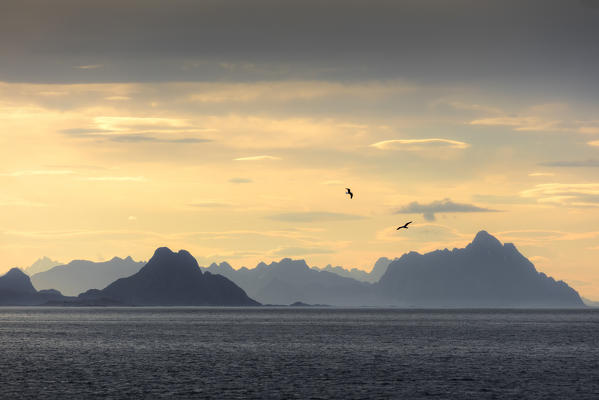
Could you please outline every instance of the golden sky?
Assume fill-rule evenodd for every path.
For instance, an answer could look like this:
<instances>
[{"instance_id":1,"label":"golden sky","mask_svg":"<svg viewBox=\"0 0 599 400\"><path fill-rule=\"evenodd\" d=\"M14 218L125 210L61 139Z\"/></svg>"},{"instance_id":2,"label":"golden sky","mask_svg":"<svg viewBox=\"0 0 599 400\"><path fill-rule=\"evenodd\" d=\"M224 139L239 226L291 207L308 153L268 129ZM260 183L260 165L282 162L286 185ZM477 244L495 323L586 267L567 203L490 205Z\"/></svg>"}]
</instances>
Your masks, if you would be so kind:
<instances>
[{"instance_id":1,"label":"golden sky","mask_svg":"<svg viewBox=\"0 0 599 400\"><path fill-rule=\"evenodd\" d=\"M339 53L329 60L324 48L300 58L271 59L283 50L257 48L249 55L225 40L226 55L212 49L192 48L188 57L161 49L128 53L102 48L65 56L60 49L49 49L41 62L28 35L25 40L0 42L2 54L22 54L26 68L6 60L0 83L0 271L16 266L26 267L43 255L65 262L75 259L97 260L129 255L146 261L158 246L189 250L202 265L226 260L236 268L288 257L306 259L311 266L338 265L369 270L379 256L400 257L404 252L463 247L483 228L504 242L511 242L543 272L567 282L586 297L599 299L599 100L583 59L577 73L567 73L577 62L530 71L536 59L542 66L546 59L508 40L523 62L495 65L490 52L477 64L474 43L467 43L448 57L447 74L431 69L429 56L417 62L414 48L404 43L405 52L386 63L382 50ZM465 68L473 64L485 73L464 79L454 59L459 57ZM68 48L80 45L63 32L57 32ZM396 231L395 227L413 219L409 230ZM27 26L45 26L40 15ZM348 200L344 187L351 187L355 198ZM405 74L389 72L406 64ZM343 48L344 38L335 38L338 48ZM401 56L410 53L409 64ZM425 40L419 46L433 46Z\"/></svg>"}]
</instances>

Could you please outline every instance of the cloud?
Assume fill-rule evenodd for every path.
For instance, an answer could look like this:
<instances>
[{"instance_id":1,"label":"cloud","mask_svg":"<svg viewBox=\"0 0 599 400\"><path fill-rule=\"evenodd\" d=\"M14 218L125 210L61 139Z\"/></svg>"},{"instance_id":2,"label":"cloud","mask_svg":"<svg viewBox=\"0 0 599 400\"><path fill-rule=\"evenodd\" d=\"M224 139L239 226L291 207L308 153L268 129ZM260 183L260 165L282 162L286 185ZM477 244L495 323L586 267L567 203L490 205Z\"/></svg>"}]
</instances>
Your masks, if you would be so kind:
<instances>
[{"instance_id":1,"label":"cloud","mask_svg":"<svg viewBox=\"0 0 599 400\"><path fill-rule=\"evenodd\" d=\"M68 129L64 129L60 131L61 133L72 136L87 136L99 134L98 135L111 133L112 131L104 129L90 128L72 128Z\"/></svg>"},{"instance_id":2,"label":"cloud","mask_svg":"<svg viewBox=\"0 0 599 400\"><path fill-rule=\"evenodd\" d=\"M211 128L197 127L186 120L178 118L150 117L122 116L101 116L94 117L90 124L92 128L74 128L61 130L62 133L75 135L96 134L96 133L108 135L123 135L144 134L156 132L167 133L180 133L184 132L193 133L198 133L213 132L217 129Z\"/></svg>"},{"instance_id":3,"label":"cloud","mask_svg":"<svg viewBox=\"0 0 599 400\"><path fill-rule=\"evenodd\" d=\"M445 99L440 99L433 102L434 106L441 104L447 105L457 110L471 111L475 112L491 114L502 114L504 111L498 108L474 103L466 103L461 101L457 101Z\"/></svg>"},{"instance_id":4,"label":"cloud","mask_svg":"<svg viewBox=\"0 0 599 400\"><path fill-rule=\"evenodd\" d=\"M246 178L232 178L228 180L228 182L238 184L247 183L251 183L253 182L252 179Z\"/></svg>"},{"instance_id":5,"label":"cloud","mask_svg":"<svg viewBox=\"0 0 599 400\"><path fill-rule=\"evenodd\" d=\"M294 256L301 256L309 254L331 254L336 252L330 249L315 247L284 247L275 250L271 252L272 257L273 256L289 257Z\"/></svg>"},{"instance_id":6,"label":"cloud","mask_svg":"<svg viewBox=\"0 0 599 400\"><path fill-rule=\"evenodd\" d=\"M293 213L283 213L270 216L267 218L275 220L289 222L322 222L333 221L354 220L363 219L364 217L359 215L339 213L329 212L297 212Z\"/></svg>"},{"instance_id":7,"label":"cloud","mask_svg":"<svg viewBox=\"0 0 599 400\"><path fill-rule=\"evenodd\" d=\"M108 169L108 168L96 165L74 164L69 165L67 164L62 165L58 164L54 164L56 165L47 165L44 167L53 168L65 169L86 170L104 170Z\"/></svg>"},{"instance_id":8,"label":"cloud","mask_svg":"<svg viewBox=\"0 0 599 400\"><path fill-rule=\"evenodd\" d=\"M562 161L544 162L539 164L540 166L555 167L599 167L599 160L589 159L588 160L578 161Z\"/></svg>"},{"instance_id":9,"label":"cloud","mask_svg":"<svg viewBox=\"0 0 599 400\"><path fill-rule=\"evenodd\" d=\"M51 97L58 96L64 96L68 94L68 92L66 91L48 90L45 90L37 92L38 95L43 96L53 96Z\"/></svg>"},{"instance_id":10,"label":"cloud","mask_svg":"<svg viewBox=\"0 0 599 400\"><path fill-rule=\"evenodd\" d=\"M554 173L540 172L532 172L534 173L529 173L528 176L533 177L540 177L548 176L552 176L556 175Z\"/></svg>"},{"instance_id":11,"label":"cloud","mask_svg":"<svg viewBox=\"0 0 599 400\"><path fill-rule=\"evenodd\" d=\"M536 131L553 130L558 129L561 122L553 120L549 121L536 117L531 117L527 116L523 117L517 117L501 116L503 117L484 118L471 121L469 125L494 126L508 126L517 131Z\"/></svg>"},{"instance_id":12,"label":"cloud","mask_svg":"<svg viewBox=\"0 0 599 400\"><path fill-rule=\"evenodd\" d=\"M215 201L203 201L199 202L196 202L188 204L188 206L198 208L218 208L231 207L233 204L227 202Z\"/></svg>"},{"instance_id":13,"label":"cloud","mask_svg":"<svg viewBox=\"0 0 599 400\"><path fill-rule=\"evenodd\" d=\"M173 133L169 132L165 135L164 131L157 133L158 136L149 134L149 132L141 133L131 130L117 131L109 129L85 128L72 128L59 131L69 136L86 139L97 139L121 143L162 143L185 144L207 143L213 141L209 139L192 137L181 136L189 132L176 132L177 137L173 137ZM192 128L191 131L197 131Z\"/></svg>"},{"instance_id":14,"label":"cloud","mask_svg":"<svg viewBox=\"0 0 599 400\"><path fill-rule=\"evenodd\" d=\"M578 130L579 133L588 134L599 134L599 126L580 126Z\"/></svg>"},{"instance_id":15,"label":"cloud","mask_svg":"<svg viewBox=\"0 0 599 400\"><path fill-rule=\"evenodd\" d=\"M517 243L521 245L532 245L545 247L549 241L571 241L592 240L599 237L599 231L575 232L570 232L555 230L543 230L530 229L526 230L514 230L499 232L496 234L502 237L504 242L510 242Z\"/></svg>"},{"instance_id":16,"label":"cloud","mask_svg":"<svg viewBox=\"0 0 599 400\"><path fill-rule=\"evenodd\" d=\"M90 238L105 238L107 237L114 241L117 238L130 238L135 239L141 237L151 237L158 238L162 240L172 239L172 236L165 234L150 231L128 230L46 230L42 231L0 231L0 234L10 236L26 238L30 238L38 240L53 240L57 238L92 237Z\"/></svg>"},{"instance_id":17,"label":"cloud","mask_svg":"<svg viewBox=\"0 0 599 400\"><path fill-rule=\"evenodd\" d=\"M274 81L267 84L245 83L202 83L193 85L194 92L187 97L191 102L210 104L261 102L271 102L310 101L328 97L347 98L367 97L373 99L382 98L407 92L414 91L414 87L406 85L401 81L383 82L374 81L360 82L340 82L304 80L295 80L291 81ZM363 129L367 127L362 124L341 124L344 128Z\"/></svg>"},{"instance_id":18,"label":"cloud","mask_svg":"<svg viewBox=\"0 0 599 400\"><path fill-rule=\"evenodd\" d=\"M2 197L0 197L0 207L47 207L47 204L39 202L22 199Z\"/></svg>"},{"instance_id":19,"label":"cloud","mask_svg":"<svg viewBox=\"0 0 599 400\"><path fill-rule=\"evenodd\" d=\"M573 118L571 108L568 104L562 103L550 103L548 104L541 104L530 107L525 111L518 115L510 115L505 112L501 112L502 115L476 119L469 122L470 125L489 126L503 126L510 127L516 131L556 131L572 133L591 134L599 134L599 122L594 120L581 120Z\"/></svg>"},{"instance_id":20,"label":"cloud","mask_svg":"<svg viewBox=\"0 0 599 400\"><path fill-rule=\"evenodd\" d=\"M599 147L599 140L594 140L596 141L590 141L586 143L591 146Z\"/></svg>"},{"instance_id":21,"label":"cloud","mask_svg":"<svg viewBox=\"0 0 599 400\"><path fill-rule=\"evenodd\" d=\"M92 181L104 181L125 182L144 182L148 179L142 176L100 176L98 177L89 177L81 178L81 180Z\"/></svg>"},{"instance_id":22,"label":"cloud","mask_svg":"<svg viewBox=\"0 0 599 400\"><path fill-rule=\"evenodd\" d=\"M65 10L47 1L37 0L14 5L0 15L0 24L5 27L0 41L1 49L28 49L21 56L6 61L2 69L1 80L86 81L123 81L134 77L138 81L235 80L244 82L272 77L288 79L330 77L343 81L376 77L385 80L400 77L413 81L427 80L448 86L449 82L487 82L493 76L501 87L526 87L529 94L536 87L562 88L570 82L587 82L588 90L595 88L591 73L596 58L594 43L589 39L597 33L593 18L585 18L590 11L562 2L539 16L538 5L515 7L504 4L472 7L469 2L436 4L434 14L416 2L357 2L348 8L343 1L322 2L306 1L287 4L270 1L236 2L236 13L246 18L231 18L230 8L217 3L191 2L184 7L161 8L147 6L147 1L118 2L114 0L81 4L77 11L77 23L70 23L59 29L54 28ZM69 74L64 72L64 63L84 69L104 63L113 67L86 74ZM181 40L181 31L188 37L211 37L210 43ZM484 19L491 11L497 15L504 15L514 23L504 24L504 18ZM299 22L310 20L311 29L298 34ZM533 31L525 44L517 39ZM288 48L303 49L301 58ZM272 24L268 17L276 13L278 23ZM574 66L577 72L569 82L561 78L572 75ZM32 8L37 9L42 18L27 11ZM110 21L110 29L105 28L100 21ZM497 49L504 49L503 57L497 57ZM430 31L430 35L405 34ZM476 51L476 63L468 58ZM459 18L465 13L472 15L469 19ZM35 41L31 40L31 32L37 32ZM83 66L81 60L94 60ZM316 9L320 18L312 18ZM125 14L128 18L114 18ZM143 7L144 13L135 12Z\"/></svg>"},{"instance_id":23,"label":"cloud","mask_svg":"<svg viewBox=\"0 0 599 400\"><path fill-rule=\"evenodd\" d=\"M59 132L74 137L86 139L98 139L115 142L124 143L158 143L191 144L210 142L210 139L194 137L191 135L196 135L200 133L212 132L217 130L210 128L198 128L190 124L185 120L176 118L140 117L126 116L128 117L102 116L93 118L93 128L76 128L64 129Z\"/></svg>"},{"instance_id":24,"label":"cloud","mask_svg":"<svg viewBox=\"0 0 599 400\"><path fill-rule=\"evenodd\" d=\"M445 200L436 201L426 204L415 201L399 208L395 213L399 214L402 213L417 213L422 214L427 221L435 221L435 213L462 213L485 212L496 212L500 210L484 208L475 205L463 203L456 203L448 199L443 199Z\"/></svg>"},{"instance_id":25,"label":"cloud","mask_svg":"<svg viewBox=\"0 0 599 400\"><path fill-rule=\"evenodd\" d=\"M89 70L102 68L105 65L101 64L94 64L92 65L83 65L75 66L74 68L85 70Z\"/></svg>"},{"instance_id":26,"label":"cloud","mask_svg":"<svg viewBox=\"0 0 599 400\"><path fill-rule=\"evenodd\" d=\"M521 196L527 198L535 198L540 203L547 203L565 206L582 207L599 207L599 183L548 183L546 184L539 184L530 189L520 192Z\"/></svg>"},{"instance_id":27,"label":"cloud","mask_svg":"<svg viewBox=\"0 0 599 400\"><path fill-rule=\"evenodd\" d=\"M128 96L109 96L104 98L105 100L116 101L122 101L129 100L132 98Z\"/></svg>"},{"instance_id":28,"label":"cloud","mask_svg":"<svg viewBox=\"0 0 599 400\"><path fill-rule=\"evenodd\" d=\"M0 176L20 177L23 176L41 176L64 175L71 175L77 173L71 170L24 170L20 171L16 171L8 173L0 173Z\"/></svg>"},{"instance_id":29,"label":"cloud","mask_svg":"<svg viewBox=\"0 0 599 400\"><path fill-rule=\"evenodd\" d=\"M302 228L304 229L292 228L294 229L268 230L240 230L218 231L207 231L185 232L179 233L174 236L179 237L191 238L204 240L213 239L224 239L251 236L258 236L272 238L283 238L314 242L318 239L306 233L320 232L320 229L312 229Z\"/></svg>"},{"instance_id":30,"label":"cloud","mask_svg":"<svg viewBox=\"0 0 599 400\"><path fill-rule=\"evenodd\" d=\"M383 150L400 150L415 151L430 147L439 147L455 149L464 149L469 147L470 145L464 142L454 140L437 138L429 138L427 139L396 139L377 142L370 145L371 146Z\"/></svg>"},{"instance_id":31,"label":"cloud","mask_svg":"<svg viewBox=\"0 0 599 400\"><path fill-rule=\"evenodd\" d=\"M209 139L197 138L176 138L178 139L161 138L145 135L124 135L114 136L110 135L105 138L111 141L115 142L128 143L140 143L144 142L149 143L165 143L184 144L188 144L205 143L213 141Z\"/></svg>"},{"instance_id":32,"label":"cloud","mask_svg":"<svg viewBox=\"0 0 599 400\"><path fill-rule=\"evenodd\" d=\"M474 194L470 197L475 201L479 201L489 204L530 204L536 201L533 199L526 199L516 194L514 195L501 195L479 194Z\"/></svg>"},{"instance_id":33,"label":"cloud","mask_svg":"<svg viewBox=\"0 0 599 400\"><path fill-rule=\"evenodd\" d=\"M279 160L282 158L268 155L260 155L258 156L254 156L235 158L234 161L253 161L272 160Z\"/></svg>"},{"instance_id":34,"label":"cloud","mask_svg":"<svg viewBox=\"0 0 599 400\"><path fill-rule=\"evenodd\" d=\"M180 88L174 83L164 83L159 89L152 86L134 89L140 93L129 107L147 107L147 103L139 98L156 96L155 92L161 90L165 92L164 104L160 103L164 114L162 118L135 117L132 111L129 117L95 117L70 128L58 131L73 138L83 139L125 141L131 142L135 140L132 136L143 136L156 137L155 141L194 137L216 140L227 147L237 148L239 156L269 154L284 148L312 148L319 147L355 149L369 143L365 142L370 134L377 135L387 129L380 125L364 128L355 126L351 118L344 118L337 119L323 116L319 111L310 116L287 116L288 111L274 108L271 115L265 115L259 110L266 106L260 102L237 110L233 105L224 105L206 110L204 114L198 114L197 107L185 101L185 93L176 92ZM88 87L85 98L94 96L93 87ZM186 118L177 117L181 111L193 114ZM90 112L95 112L93 104L89 104ZM172 118L167 118L168 112L172 112ZM138 141L150 140L142 138Z\"/></svg>"},{"instance_id":35,"label":"cloud","mask_svg":"<svg viewBox=\"0 0 599 400\"><path fill-rule=\"evenodd\" d=\"M141 133L146 130L154 130L169 131L193 128L185 120L176 118L150 117L120 116L100 116L93 119L95 125L99 128L110 132L114 134L118 134L122 132L133 131Z\"/></svg>"}]
</instances>

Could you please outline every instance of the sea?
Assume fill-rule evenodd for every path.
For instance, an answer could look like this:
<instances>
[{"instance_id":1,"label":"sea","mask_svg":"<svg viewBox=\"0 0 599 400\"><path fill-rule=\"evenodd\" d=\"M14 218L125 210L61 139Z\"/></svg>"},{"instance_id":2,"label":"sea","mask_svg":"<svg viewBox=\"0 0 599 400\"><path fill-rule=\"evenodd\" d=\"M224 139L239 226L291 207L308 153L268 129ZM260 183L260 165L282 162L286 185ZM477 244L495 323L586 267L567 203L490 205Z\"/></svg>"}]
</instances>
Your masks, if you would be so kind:
<instances>
[{"instance_id":1,"label":"sea","mask_svg":"<svg viewBox=\"0 0 599 400\"><path fill-rule=\"evenodd\" d=\"M205 399L599 399L599 310L427 310L259 307L247 308L90 308L0 307L0 399L157 399L164 398Z\"/></svg>"}]
</instances>

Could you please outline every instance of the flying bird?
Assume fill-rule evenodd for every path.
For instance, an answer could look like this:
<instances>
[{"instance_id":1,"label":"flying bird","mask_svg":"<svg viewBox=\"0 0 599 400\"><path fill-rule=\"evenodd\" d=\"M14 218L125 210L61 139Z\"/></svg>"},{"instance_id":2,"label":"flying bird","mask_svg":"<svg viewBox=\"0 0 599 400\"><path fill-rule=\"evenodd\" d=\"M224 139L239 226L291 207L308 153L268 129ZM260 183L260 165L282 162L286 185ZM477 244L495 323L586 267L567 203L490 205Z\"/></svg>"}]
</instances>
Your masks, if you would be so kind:
<instances>
[{"instance_id":1,"label":"flying bird","mask_svg":"<svg viewBox=\"0 0 599 400\"><path fill-rule=\"evenodd\" d=\"M396 230L399 230L403 228L408 229L408 225L414 221L411 221L404 224L404 225L397 228Z\"/></svg>"},{"instance_id":2,"label":"flying bird","mask_svg":"<svg viewBox=\"0 0 599 400\"><path fill-rule=\"evenodd\" d=\"M345 193L350 195L350 199L353 199L353 194L350 189L351 188L346 188L347 192Z\"/></svg>"}]
</instances>

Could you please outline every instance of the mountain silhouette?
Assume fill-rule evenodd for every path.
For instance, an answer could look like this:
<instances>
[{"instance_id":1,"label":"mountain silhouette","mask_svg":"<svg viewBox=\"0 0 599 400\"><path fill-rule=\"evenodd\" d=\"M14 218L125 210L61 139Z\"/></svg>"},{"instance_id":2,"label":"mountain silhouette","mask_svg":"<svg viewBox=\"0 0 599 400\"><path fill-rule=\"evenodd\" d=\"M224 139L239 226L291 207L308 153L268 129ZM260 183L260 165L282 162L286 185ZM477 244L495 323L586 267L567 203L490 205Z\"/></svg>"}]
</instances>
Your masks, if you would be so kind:
<instances>
[{"instance_id":1,"label":"mountain silhouette","mask_svg":"<svg viewBox=\"0 0 599 400\"><path fill-rule=\"evenodd\" d=\"M44 256L34 262L30 267L24 268L24 272L30 276L41 272L46 271L54 267L62 264L61 262L53 260L46 256Z\"/></svg>"},{"instance_id":2,"label":"mountain silhouette","mask_svg":"<svg viewBox=\"0 0 599 400\"><path fill-rule=\"evenodd\" d=\"M348 269L341 266L333 266L329 264L323 268L316 267L312 267L312 269L334 273L341 276L351 278L360 281L373 283L378 281L386 271L388 266L393 261L385 257L380 257L375 263L371 271L369 272L355 268Z\"/></svg>"},{"instance_id":3,"label":"mountain silhouette","mask_svg":"<svg viewBox=\"0 0 599 400\"><path fill-rule=\"evenodd\" d=\"M599 308L599 302L590 300L585 298L582 298L583 303L588 307Z\"/></svg>"},{"instance_id":4,"label":"mountain silhouette","mask_svg":"<svg viewBox=\"0 0 599 400\"><path fill-rule=\"evenodd\" d=\"M0 305L42 305L52 300L60 300L64 297L57 290L46 290L38 292L33 286L29 277L24 272L17 268L13 268L4 275L0 277Z\"/></svg>"},{"instance_id":5,"label":"mountain silhouette","mask_svg":"<svg viewBox=\"0 0 599 400\"><path fill-rule=\"evenodd\" d=\"M80 295L79 300L86 301L97 299L108 299L126 305L155 306L251 306L260 304L247 296L243 290L223 276L202 272L193 256L183 249L176 253L165 247L157 249L148 263L136 273L129 277L119 279L112 283L102 290L90 290Z\"/></svg>"},{"instance_id":6,"label":"mountain silhouette","mask_svg":"<svg viewBox=\"0 0 599 400\"><path fill-rule=\"evenodd\" d=\"M542 273L537 272L533 264L520 253L512 243L503 244L485 231L480 231L471 243L463 249L438 250L423 255L415 252L407 253L390 264L386 272L375 286L378 293L390 304L401 306L432 307L580 307L584 304L577 292L562 281L556 281Z\"/></svg>"},{"instance_id":7,"label":"mountain silhouette","mask_svg":"<svg viewBox=\"0 0 599 400\"><path fill-rule=\"evenodd\" d=\"M254 269L243 268L236 270L225 262L201 269L194 258L185 249L175 253L167 248L158 248L148 263L133 275L116 280L101 290L91 289L75 298L62 296L60 292L52 289L37 291L28 276L16 267L0 278L0 305L73 305L242 306L259 304L255 299L266 304L324 304L344 306L453 307L584 307L583 301L577 292L562 281L557 281L541 272L510 243L504 244L485 231L480 231L471 243L462 249L438 250L425 254L410 252L392 261L381 257L368 275L370 279L382 273L379 282L371 283L309 267L304 260L294 260L287 258L268 264L261 262ZM78 261L49 272L65 274L69 271L77 271ZM124 262L138 264L129 258L124 260L116 258L104 264ZM336 271L352 272L339 267L331 268ZM83 262L85 266L102 263Z\"/></svg>"},{"instance_id":8,"label":"mountain silhouette","mask_svg":"<svg viewBox=\"0 0 599 400\"><path fill-rule=\"evenodd\" d=\"M57 289L65 295L73 296L93 288L102 288L120 278L131 276L137 272L144 266L145 262L136 262L130 257L123 259L115 257L109 261L103 262L95 262L83 260L75 260L65 265L56 266L46 271L32 275L31 280L35 287L41 289L47 289L52 288Z\"/></svg>"},{"instance_id":9,"label":"mountain silhouette","mask_svg":"<svg viewBox=\"0 0 599 400\"><path fill-rule=\"evenodd\" d=\"M259 263L254 269L242 268L236 271L228 263L214 264L204 270L216 274L220 274L230 279L241 287L253 298L264 304L290 304L296 302L327 304L341 306L357 306L377 303L370 284L329 272L316 270L309 267L304 260L294 260L286 258L278 262L273 262L269 264Z\"/></svg>"}]
</instances>

